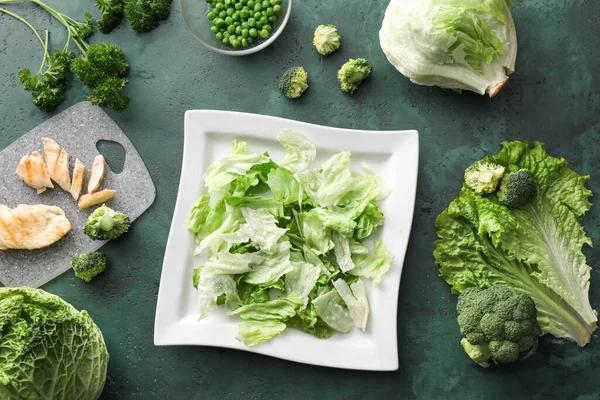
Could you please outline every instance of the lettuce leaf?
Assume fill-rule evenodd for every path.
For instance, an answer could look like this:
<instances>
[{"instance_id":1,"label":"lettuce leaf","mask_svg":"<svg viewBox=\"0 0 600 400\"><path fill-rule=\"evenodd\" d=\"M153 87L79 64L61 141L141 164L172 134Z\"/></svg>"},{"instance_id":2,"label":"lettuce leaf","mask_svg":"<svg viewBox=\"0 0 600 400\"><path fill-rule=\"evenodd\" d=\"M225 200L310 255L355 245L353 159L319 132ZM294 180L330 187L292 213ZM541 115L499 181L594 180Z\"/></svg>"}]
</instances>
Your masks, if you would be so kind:
<instances>
[{"instance_id":1,"label":"lettuce leaf","mask_svg":"<svg viewBox=\"0 0 600 400\"><path fill-rule=\"evenodd\" d=\"M549 156L543 144L536 142L532 149L525 142L505 142L502 151L493 159L511 171L525 168L531 171L538 185L538 195L524 207L513 209L500 205L494 195L486 197L478 196L465 186L460 194L436 220L439 238L434 255L442 276L457 294L469 286L486 287L498 284L508 286L531 296L536 303L540 325L545 333L575 341L579 346L585 346L596 328L597 316L589 301L589 285L590 269L582 252L583 245L592 243L585 234L579 218L591 207L588 198L592 193L584 186L589 177L580 175L569 169L565 160Z\"/></svg>"},{"instance_id":2,"label":"lettuce leaf","mask_svg":"<svg viewBox=\"0 0 600 400\"><path fill-rule=\"evenodd\" d=\"M294 173L295 173L305 170L308 166L316 157L316 147L302 135L296 132L289 130L283 130L278 136L278 140L285 149L285 157L281 165Z\"/></svg>"},{"instance_id":3,"label":"lettuce leaf","mask_svg":"<svg viewBox=\"0 0 600 400\"><path fill-rule=\"evenodd\" d=\"M287 327L285 323L276 320L270 321L254 321L253 320L240 322L238 325L238 334L236 339L251 347L271 340L275 337L283 333Z\"/></svg>"}]
</instances>

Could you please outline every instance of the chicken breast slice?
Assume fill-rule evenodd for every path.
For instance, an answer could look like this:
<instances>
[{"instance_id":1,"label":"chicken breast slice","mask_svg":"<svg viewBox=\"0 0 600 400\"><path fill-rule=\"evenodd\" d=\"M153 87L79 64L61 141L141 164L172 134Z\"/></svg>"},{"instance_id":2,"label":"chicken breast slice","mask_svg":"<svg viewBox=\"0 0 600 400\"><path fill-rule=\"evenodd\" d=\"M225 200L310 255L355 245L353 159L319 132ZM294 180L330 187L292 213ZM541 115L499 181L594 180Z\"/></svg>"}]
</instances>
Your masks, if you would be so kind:
<instances>
[{"instance_id":1,"label":"chicken breast slice","mask_svg":"<svg viewBox=\"0 0 600 400\"><path fill-rule=\"evenodd\" d=\"M37 190L38 194L42 193L48 188L52 188L54 187L49 176L46 164L43 159L40 153L35 151L30 155L22 157L16 171L17 175L29 186Z\"/></svg>"},{"instance_id":2,"label":"chicken breast slice","mask_svg":"<svg viewBox=\"0 0 600 400\"><path fill-rule=\"evenodd\" d=\"M77 158L74 167L70 192L75 201L78 200L82 190L84 178L85 168L84 164Z\"/></svg>"},{"instance_id":3,"label":"chicken breast slice","mask_svg":"<svg viewBox=\"0 0 600 400\"><path fill-rule=\"evenodd\" d=\"M44 149L44 156L47 166L50 177L58 183L54 175L54 171L60 155L61 148L54 139L46 138L42 138Z\"/></svg>"},{"instance_id":4,"label":"chicken breast slice","mask_svg":"<svg viewBox=\"0 0 600 400\"><path fill-rule=\"evenodd\" d=\"M70 192L71 187L71 183L69 163L69 155L65 149L63 148L60 153L59 157L54 169L53 174L51 174L52 179L65 191Z\"/></svg>"},{"instance_id":5,"label":"chicken breast slice","mask_svg":"<svg viewBox=\"0 0 600 400\"><path fill-rule=\"evenodd\" d=\"M104 190L91 194L81 195L78 202L79 209L85 209L90 207L104 202L114 197L117 191L114 190Z\"/></svg>"},{"instance_id":6,"label":"chicken breast slice","mask_svg":"<svg viewBox=\"0 0 600 400\"><path fill-rule=\"evenodd\" d=\"M58 241L70 231L72 227L63 210L58 207L43 205L20 205L13 210L4 205L0 205L0 250L17 249L23 249L30 250L42 248L49 246Z\"/></svg>"},{"instance_id":7,"label":"chicken breast slice","mask_svg":"<svg viewBox=\"0 0 600 400\"><path fill-rule=\"evenodd\" d=\"M92 165L90 178L88 182L88 193L93 194L99 187L104 177L106 168L106 161L102 155L97 155Z\"/></svg>"}]
</instances>

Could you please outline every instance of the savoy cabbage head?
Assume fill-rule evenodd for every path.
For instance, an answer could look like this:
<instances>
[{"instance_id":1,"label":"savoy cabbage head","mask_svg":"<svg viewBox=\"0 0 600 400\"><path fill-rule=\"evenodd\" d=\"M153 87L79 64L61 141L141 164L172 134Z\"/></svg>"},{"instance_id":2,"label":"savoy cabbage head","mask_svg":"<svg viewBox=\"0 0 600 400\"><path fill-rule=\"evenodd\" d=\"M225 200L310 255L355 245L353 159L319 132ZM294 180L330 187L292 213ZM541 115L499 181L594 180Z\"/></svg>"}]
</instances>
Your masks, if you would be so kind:
<instances>
[{"instance_id":1,"label":"savoy cabbage head","mask_svg":"<svg viewBox=\"0 0 600 400\"><path fill-rule=\"evenodd\" d=\"M109 355L101 332L86 311L78 311L71 305L56 296L39 289L23 288L0 288L0 398L5 400L20 399L65 399L94 400L99 398L105 383Z\"/></svg>"}]
</instances>

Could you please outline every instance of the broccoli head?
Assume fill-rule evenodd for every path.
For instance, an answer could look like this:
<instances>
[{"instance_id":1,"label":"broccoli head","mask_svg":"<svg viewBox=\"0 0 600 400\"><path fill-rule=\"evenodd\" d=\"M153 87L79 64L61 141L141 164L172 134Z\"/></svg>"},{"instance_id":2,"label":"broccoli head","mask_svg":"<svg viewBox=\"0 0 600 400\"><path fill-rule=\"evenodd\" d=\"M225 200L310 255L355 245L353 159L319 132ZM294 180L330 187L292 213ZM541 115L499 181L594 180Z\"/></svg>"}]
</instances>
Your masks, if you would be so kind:
<instances>
[{"instance_id":1,"label":"broccoli head","mask_svg":"<svg viewBox=\"0 0 600 400\"><path fill-rule=\"evenodd\" d=\"M308 87L307 81L308 77L307 73L302 66L297 66L289 69L285 72L281 79L279 87L286 97L291 98L298 98Z\"/></svg>"},{"instance_id":2,"label":"broccoli head","mask_svg":"<svg viewBox=\"0 0 600 400\"><path fill-rule=\"evenodd\" d=\"M340 47L341 43L340 41L341 39L340 35L337 29L334 25L319 25L315 31L314 35L313 44L317 50L321 55L327 55L335 51Z\"/></svg>"},{"instance_id":3,"label":"broccoli head","mask_svg":"<svg viewBox=\"0 0 600 400\"><path fill-rule=\"evenodd\" d=\"M495 286L487 289L471 288L466 289L459 297L457 308L459 325L462 336L461 345L470 358L482 367L488 367L491 360L498 364L510 363L525 359L534 354L538 345L538 337L541 333L541 329L537 321L537 312L535 304L531 297L501 286Z\"/></svg>"},{"instance_id":4,"label":"broccoli head","mask_svg":"<svg viewBox=\"0 0 600 400\"><path fill-rule=\"evenodd\" d=\"M75 275L86 282L90 282L94 277L104 271L108 262L107 257L103 254L99 252L90 252L76 255L71 258L70 264L75 273Z\"/></svg>"},{"instance_id":5,"label":"broccoli head","mask_svg":"<svg viewBox=\"0 0 600 400\"><path fill-rule=\"evenodd\" d=\"M476 162L466 169L464 176L465 184L474 191L478 195L490 194L495 192L504 174L505 170L504 166L491 162L488 158Z\"/></svg>"},{"instance_id":6,"label":"broccoli head","mask_svg":"<svg viewBox=\"0 0 600 400\"><path fill-rule=\"evenodd\" d=\"M360 58L356 59L351 59L341 67L338 73L338 80L343 91L350 93L352 93L356 90L363 80L367 78L372 73L372 65L365 59Z\"/></svg>"},{"instance_id":7,"label":"broccoli head","mask_svg":"<svg viewBox=\"0 0 600 400\"><path fill-rule=\"evenodd\" d=\"M96 209L89 217L83 229L85 234L94 240L112 240L116 239L126 232L127 232L130 226L130 220L128 216L122 213L116 212L105 205L103 205Z\"/></svg>"},{"instance_id":8,"label":"broccoli head","mask_svg":"<svg viewBox=\"0 0 600 400\"><path fill-rule=\"evenodd\" d=\"M497 195L500 202L504 205L511 208L520 207L530 202L537 195L537 185L535 180L530 171L526 169L521 169L516 172L507 174L502 180Z\"/></svg>"}]
</instances>

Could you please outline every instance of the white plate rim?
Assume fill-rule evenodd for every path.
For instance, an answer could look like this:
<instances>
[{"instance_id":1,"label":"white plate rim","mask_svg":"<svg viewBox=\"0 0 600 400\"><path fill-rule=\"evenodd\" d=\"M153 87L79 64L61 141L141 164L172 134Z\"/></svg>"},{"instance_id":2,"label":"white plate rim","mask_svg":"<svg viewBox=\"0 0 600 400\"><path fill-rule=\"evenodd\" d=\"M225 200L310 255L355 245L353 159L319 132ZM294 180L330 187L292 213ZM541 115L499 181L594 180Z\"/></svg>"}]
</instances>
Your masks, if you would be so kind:
<instances>
[{"instance_id":1,"label":"white plate rim","mask_svg":"<svg viewBox=\"0 0 600 400\"><path fill-rule=\"evenodd\" d=\"M213 110L189 110L185 112L184 149L179 189L164 258L156 309L154 342L156 346L191 345L231 348L308 364L337 368L379 371L392 371L398 369L397 330L398 299L401 275L413 218L419 163L419 136L416 130L391 130L381 131L359 130L330 127L282 118L248 113ZM300 332L292 339L297 342L304 341L303 336L323 342L331 341L327 349L332 357L321 357L303 348L301 352L278 344L282 337L261 345L250 348L229 337L211 334L206 337L193 334L190 323L197 323L179 315L179 305L175 296L170 296L171 290L176 290L184 271L185 259L189 257L189 249L182 249L181 243L189 242L191 236L185 228L190 207L189 198L196 200L202 190L202 177L206 140L208 134L226 134L252 138L274 140L276 133L263 128L277 126L278 130L291 129L300 132L317 130L329 135L338 136L343 135L344 139L362 138L363 152L381 153L385 151L378 142L402 142L413 161L409 163L403 171L406 182L403 194L408 206L402 214L409 215L400 245L394 248L395 261L399 266L396 279L391 284L388 301L392 302L387 319L391 325L377 342L374 350L367 345L355 359L344 355L348 348L335 349L336 345L331 339L318 339ZM312 137L318 149L324 147L334 151L344 151L348 146L332 144L331 140ZM241 127L257 127L255 132L239 132ZM187 187L195 180L198 187L194 192ZM212 328L228 330L220 324L213 324ZM379 139L364 142L365 138L375 137ZM168 268L169 265L182 265L181 268ZM389 154L394 155L395 148ZM185 196L189 201L182 201ZM203 328L211 327L210 323Z\"/></svg>"}]
</instances>

